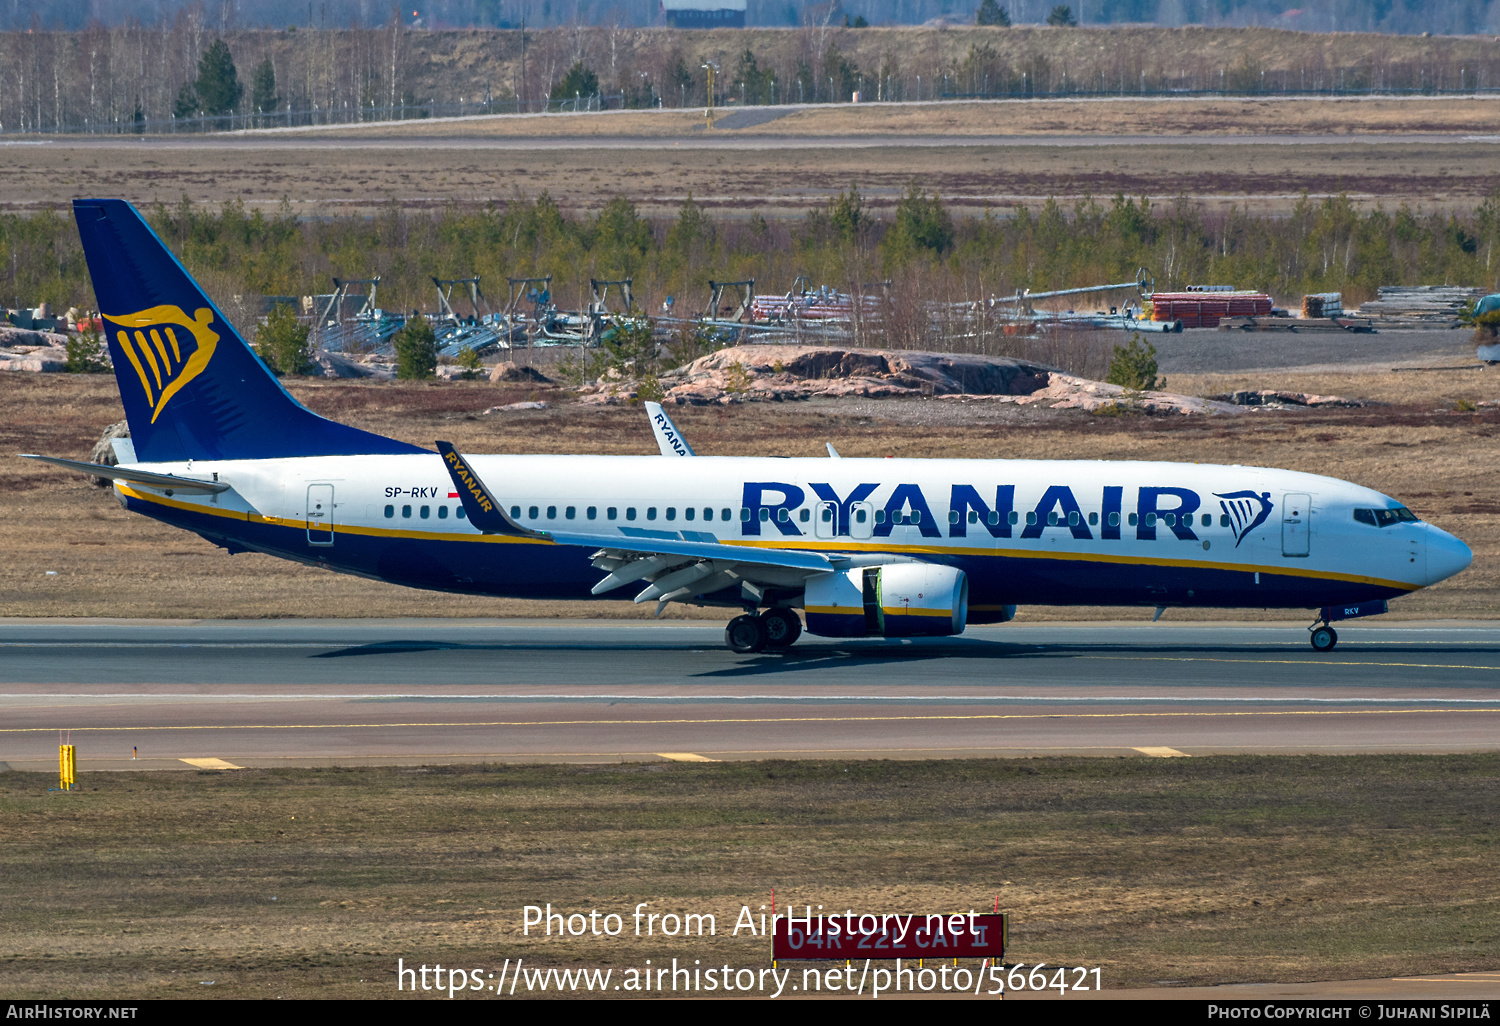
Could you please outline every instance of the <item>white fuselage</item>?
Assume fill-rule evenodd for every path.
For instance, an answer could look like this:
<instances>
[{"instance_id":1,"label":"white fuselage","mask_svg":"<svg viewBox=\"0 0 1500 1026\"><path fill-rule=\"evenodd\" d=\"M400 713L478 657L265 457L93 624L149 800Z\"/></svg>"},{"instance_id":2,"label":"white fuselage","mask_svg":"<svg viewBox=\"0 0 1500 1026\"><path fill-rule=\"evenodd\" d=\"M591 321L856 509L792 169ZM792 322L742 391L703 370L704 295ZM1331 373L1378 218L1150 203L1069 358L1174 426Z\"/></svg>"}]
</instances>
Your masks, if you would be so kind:
<instances>
[{"instance_id":1,"label":"white fuselage","mask_svg":"<svg viewBox=\"0 0 1500 1026\"><path fill-rule=\"evenodd\" d=\"M1443 580L1467 566L1472 555L1461 541L1427 523L1405 519L1380 527L1356 519L1355 510L1400 510L1398 502L1368 488L1326 477L1268 468L1153 462L569 456L473 456L469 463L521 525L538 530L582 532L649 550L651 539L680 538L732 545L864 554L950 563L969 573L976 603L1123 604L1306 607L1399 595ZM229 483L232 490L213 496L176 494L122 482L117 487L130 508L200 532L228 547L258 550L403 584L493 594L548 597L584 595L597 576L585 549L530 539L481 535L468 521L439 456L413 455L141 464L138 468Z\"/></svg>"}]
</instances>

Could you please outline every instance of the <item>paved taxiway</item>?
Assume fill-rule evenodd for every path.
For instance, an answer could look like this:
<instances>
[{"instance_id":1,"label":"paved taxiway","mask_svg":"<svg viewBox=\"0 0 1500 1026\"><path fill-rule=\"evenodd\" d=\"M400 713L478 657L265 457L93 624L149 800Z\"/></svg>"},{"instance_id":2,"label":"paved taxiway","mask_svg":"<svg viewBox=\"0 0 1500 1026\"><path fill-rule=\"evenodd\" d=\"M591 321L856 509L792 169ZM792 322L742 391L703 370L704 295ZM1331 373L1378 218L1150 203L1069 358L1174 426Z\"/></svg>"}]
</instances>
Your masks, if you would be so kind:
<instances>
[{"instance_id":1,"label":"paved taxiway","mask_svg":"<svg viewBox=\"0 0 1500 1026\"><path fill-rule=\"evenodd\" d=\"M78 746L80 769L185 767L184 759L217 759L238 766L460 761L604 761L654 759L665 753L714 759L805 757L907 758L1049 754L1161 755L1230 752L1476 751L1500 748L1500 624L1442 623L1340 625L1342 645L1328 656L1311 651L1301 624L1034 624L976 628L960 638L909 642L804 640L788 653L738 657L722 647L722 626L710 622L494 621L401 620L180 623L13 621L0 623L0 765L29 770L53 768L60 729Z\"/></svg>"}]
</instances>

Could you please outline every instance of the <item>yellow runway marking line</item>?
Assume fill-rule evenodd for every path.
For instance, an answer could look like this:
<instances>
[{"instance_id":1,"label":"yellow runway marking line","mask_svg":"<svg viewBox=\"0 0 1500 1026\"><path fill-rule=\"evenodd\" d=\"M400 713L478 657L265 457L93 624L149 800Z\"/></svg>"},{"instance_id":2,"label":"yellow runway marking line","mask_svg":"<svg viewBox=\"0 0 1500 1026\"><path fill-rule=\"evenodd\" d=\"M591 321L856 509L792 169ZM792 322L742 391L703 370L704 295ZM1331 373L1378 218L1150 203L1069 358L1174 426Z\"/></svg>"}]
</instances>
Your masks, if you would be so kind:
<instances>
[{"instance_id":1,"label":"yellow runway marking line","mask_svg":"<svg viewBox=\"0 0 1500 1026\"><path fill-rule=\"evenodd\" d=\"M480 721L300 724L231 724L71 727L72 732L96 732L276 730L347 729L374 730L418 728L475 728L553 726L582 726L711 725L817 723L890 723L897 722L1071 720L1094 719L1278 717L1301 716L1472 715L1482 713L1500 713L1500 707L1461 709L1250 710L1246 711L999 714L839 717L831 716L675 719L610 719L523 721ZM0 734L35 733L55 733L55 727L0 728Z\"/></svg>"},{"instance_id":2,"label":"yellow runway marking line","mask_svg":"<svg viewBox=\"0 0 1500 1026\"><path fill-rule=\"evenodd\" d=\"M182 758L178 761L203 769L227 769L236 770L245 768L217 758Z\"/></svg>"},{"instance_id":3,"label":"yellow runway marking line","mask_svg":"<svg viewBox=\"0 0 1500 1026\"><path fill-rule=\"evenodd\" d=\"M1392 978L1394 982L1454 983L1495 983L1500 982L1500 975L1480 973L1458 974L1451 976L1403 978Z\"/></svg>"},{"instance_id":4,"label":"yellow runway marking line","mask_svg":"<svg viewBox=\"0 0 1500 1026\"><path fill-rule=\"evenodd\" d=\"M712 759L695 753L685 752L659 752L653 754L666 759L677 762L685 762L708 763L717 762L721 760Z\"/></svg>"},{"instance_id":5,"label":"yellow runway marking line","mask_svg":"<svg viewBox=\"0 0 1500 1026\"><path fill-rule=\"evenodd\" d=\"M1134 750L1150 757L1164 758L1189 757L1187 754L1171 747L1159 746L1148 746L1146 747L1135 747Z\"/></svg>"}]
</instances>

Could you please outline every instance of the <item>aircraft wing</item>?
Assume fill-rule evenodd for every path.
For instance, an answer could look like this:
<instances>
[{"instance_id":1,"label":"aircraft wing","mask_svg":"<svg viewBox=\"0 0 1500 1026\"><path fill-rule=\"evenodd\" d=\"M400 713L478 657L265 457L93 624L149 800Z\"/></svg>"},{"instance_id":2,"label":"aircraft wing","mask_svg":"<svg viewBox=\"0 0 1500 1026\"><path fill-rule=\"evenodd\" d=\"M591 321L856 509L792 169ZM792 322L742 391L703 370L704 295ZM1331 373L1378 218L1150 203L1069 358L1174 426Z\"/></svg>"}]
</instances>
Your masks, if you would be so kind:
<instances>
[{"instance_id":1,"label":"aircraft wing","mask_svg":"<svg viewBox=\"0 0 1500 1026\"><path fill-rule=\"evenodd\" d=\"M82 461L31 454L19 454L24 458L31 459L70 470L78 471L99 478L128 481L159 489L166 489L188 493L219 493L229 490L230 484L220 482L181 478L174 475L156 473Z\"/></svg>"},{"instance_id":2,"label":"aircraft wing","mask_svg":"<svg viewBox=\"0 0 1500 1026\"><path fill-rule=\"evenodd\" d=\"M503 505L449 441L435 443L457 490L469 521L483 533L515 535L594 549L593 565L608 573L592 590L597 595L636 581L647 581L647 587L634 597L637 603L658 600L658 613L667 603L709 593L740 584L757 590L764 585L796 586L808 576L848 565L850 560L802 550L726 544L706 532L633 529L631 535L592 533L585 531L536 531L519 524L506 513Z\"/></svg>"}]
</instances>

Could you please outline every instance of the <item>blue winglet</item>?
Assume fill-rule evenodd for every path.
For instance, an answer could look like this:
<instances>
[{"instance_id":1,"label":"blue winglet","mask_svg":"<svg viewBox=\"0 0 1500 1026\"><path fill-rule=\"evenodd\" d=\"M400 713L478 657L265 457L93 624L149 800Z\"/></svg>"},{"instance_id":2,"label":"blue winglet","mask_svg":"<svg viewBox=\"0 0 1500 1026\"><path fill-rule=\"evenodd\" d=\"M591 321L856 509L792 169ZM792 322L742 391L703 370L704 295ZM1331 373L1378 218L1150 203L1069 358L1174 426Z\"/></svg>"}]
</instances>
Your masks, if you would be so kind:
<instances>
[{"instance_id":1,"label":"blue winglet","mask_svg":"<svg viewBox=\"0 0 1500 1026\"><path fill-rule=\"evenodd\" d=\"M542 538L551 537L545 532L532 531L515 522L506 514L500 501L491 494L477 474L456 450L451 442L439 440L435 443L458 493L468 520L483 533Z\"/></svg>"},{"instance_id":2,"label":"blue winglet","mask_svg":"<svg viewBox=\"0 0 1500 1026\"><path fill-rule=\"evenodd\" d=\"M119 199L75 199L74 212L138 460L149 463L205 459L248 459L333 455L416 454L427 450L325 419L300 404L282 386L134 208Z\"/></svg>"}]
</instances>

